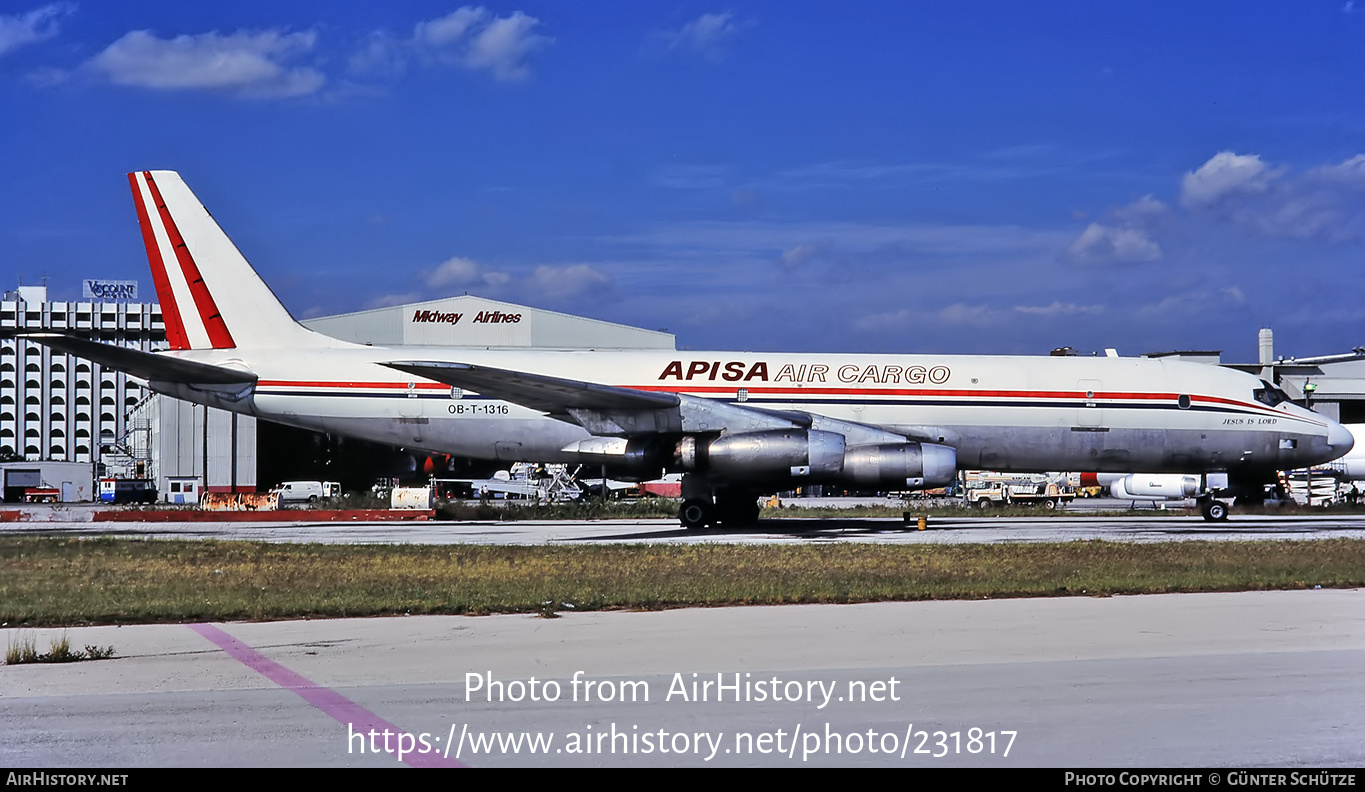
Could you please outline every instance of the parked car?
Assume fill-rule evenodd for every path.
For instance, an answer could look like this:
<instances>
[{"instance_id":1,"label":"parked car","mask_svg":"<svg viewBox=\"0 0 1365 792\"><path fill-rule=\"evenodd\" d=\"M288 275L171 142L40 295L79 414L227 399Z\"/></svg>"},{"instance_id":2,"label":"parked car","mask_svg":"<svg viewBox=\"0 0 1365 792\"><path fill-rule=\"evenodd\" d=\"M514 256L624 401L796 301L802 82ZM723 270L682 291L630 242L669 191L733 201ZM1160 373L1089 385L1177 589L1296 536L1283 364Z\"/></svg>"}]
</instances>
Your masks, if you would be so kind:
<instances>
[{"instance_id":1,"label":"parked car","mask_svg":"<svg viewBox=\"0 0 1365 792\"><path fill-rule=\"evenodd\" d=\"M313 503L321 499L340 497L340 484L336 482L310 481L288 481L282 483L271 491L278 494L279 504L306 502Z\"/></svg>"}]
</instances>

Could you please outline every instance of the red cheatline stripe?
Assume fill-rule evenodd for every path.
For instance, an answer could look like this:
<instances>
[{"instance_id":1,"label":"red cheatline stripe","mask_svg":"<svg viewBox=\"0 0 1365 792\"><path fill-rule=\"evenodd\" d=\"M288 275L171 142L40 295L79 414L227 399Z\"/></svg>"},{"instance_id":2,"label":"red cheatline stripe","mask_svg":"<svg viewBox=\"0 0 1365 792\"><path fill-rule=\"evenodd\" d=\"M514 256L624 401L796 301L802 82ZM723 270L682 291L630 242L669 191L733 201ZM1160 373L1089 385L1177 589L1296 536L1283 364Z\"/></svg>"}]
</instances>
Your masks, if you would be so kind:
<instances>
[{"instance_id":1,"label":"red cheatline stripe","mask_svg":"<svg viewBox=\"0 0 1365 792\"><path fill-rule=\"evenodd\" d=\"M188 284L201 320L207 332L213 349L236 348L235 343L198 268L170 214L155 182L147 171L146 179L182 271Z\"/></svg>"},{"instance_id":2,"label":"red cheatline stripe","mask_svg":"<svg viewBox=\"0 0 1365 792\"><path fill-rule=\"evenodd\" d=\"M218 646L231 656L278 685L293 692L341 724L346 724L352 732L364 734L365 751L370 751L369 734L372 729L379 735L375 740L378 745L421 747L415 737L331 689L317 685L301 675L262 655L253 648L214 625L199 623L188 625L190 629ZM441 751L425 754L408 752L399 759L412 767L465 767L462 763L444 758ZM383 735L386 729L392 736L391 741Z\"/></svg>"},{"instance_id":3,"label":"red cheatline stripe","mask_svg":"<svg viewBox=\"0 0 1365 792\"><path fill-rule=\"evenodd\" d=\"M183 324L167 274L137 179L138 173L129 173L128 175L143 236L155 287L162 310L162 314L168 341L172 350L185 350L190 348Z\"/></svg>"},{"instance_id":4,"label":"red cheatline stripe","mask_svg":"<svg viewBox=\"0 0 1365 792\"><path fill-rule=\"evenodd\" d=\"M1176 394L1119 392L1097 393L1091 398L1080 392L1056 391L980 391L935 389L931 390L834 388L776 388L746 387L751 396L768 395L798 395L811 397L808 401L816 401L819 397L840 395L986 398L1083 399L1102 402L1113 409L1123 409L1124 405L1111 403L1120 400L1160 400L1175 401ZM315 388L407 390L408 382L302 381L280 380L259 380L258 387L290 387ZM1272 416L1316 423L1308 418L1284 414L1264 405L1219 397L1194 395L1190 398L1195 403L1218 404L1253 410ZM621 387L650 392L732 394L738 388L677 386L627 385ZM419 382L414 384L417 390L446 390L449 386L437 383ZM970 406L990 406L989 401Z\"/></svg>"},{"instance_id":5,"label":"red cheatline stripe","mask_svg":"<svg viewBox=\"0 0 1365 792\"><path fill-rule=\"evenodd\" d=\"M753 386L742 382L735 382L728 386L695 386L686 384L622 386L644 391L691 393L721 393L734 392L738 389L746 389L751 393L794 395L816 394L826 395L907 396L936 397L943 396L969 396L987 398L1022 398L1081 399L1099 400L1120 398L1141 399L1167 399L1174 401L1176 395L1158 394L1097 393L1092 397L1087 397L1084 391L1024 391L992 390L873 388L847 387L774 387Z\"/></svg>"}]
</instances>

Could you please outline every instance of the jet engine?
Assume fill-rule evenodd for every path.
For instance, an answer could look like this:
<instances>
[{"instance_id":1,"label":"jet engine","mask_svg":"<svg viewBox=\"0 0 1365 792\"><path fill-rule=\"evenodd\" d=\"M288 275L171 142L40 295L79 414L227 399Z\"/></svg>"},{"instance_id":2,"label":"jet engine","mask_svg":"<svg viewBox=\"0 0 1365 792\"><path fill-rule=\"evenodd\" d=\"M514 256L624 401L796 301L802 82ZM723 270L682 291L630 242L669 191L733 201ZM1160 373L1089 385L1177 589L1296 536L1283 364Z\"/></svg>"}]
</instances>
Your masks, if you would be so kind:
<instances>
[{"instance_id":1,"label":"jet engine","mask_svg":"<svg viewBox=\"0 0 1365 792\"><path fill-rule=\"evenodd\" d=\"M678 442L675 453L675 462L686 472L707 471L729 480L758 482L799 478L825 480L837 477L842 470L846 446L844 436L838 433L803 429L783 429L726 434L709 440L704 437L687 436Z\"/></svg>"},{"instance_id":2,"label":"jet engine","mask_svg":"<svg viewBox=\"0 0 1365 792\"><path fill-rule=\"evenodd\" d=\"M845 435L820 430L792 429L729 434L708 441L704 438L686 437L677 444L675 462L686 472L708 472L730 481L769 482L793 479L842 483L862 489L900 489L944 486L956 477L956 450L948 446L912 442L847 447Z\"/></svg>"},{"instance_id":3,"label":"jet engine","mask_svg":"<svg viewBox=\"0 0 1365 792\"><path fill-rule=\"evenodd\" d=\"M912 489L944 486L956 478L956 450L943 444L909 443L860 446L847 449L840 480L864 489Z\"/></svg>"},{"instance_id":4,"label":"jet engine","mask_svg":"<svg viewBox=\"0 0 1365 792\"><path fill-rule=\"evenodd\" d=\"M657 475L662 466L741 485L783 485L797 481L841 483L861 489L913 489L945 486L956 477L956 450L948 445L913 442L847 446L846 436L837 432L795 428L729 433L718 436L691 435L680 438L672 448L671 466L663 449L651 439L611 437L597 437L574 443L564 449L588 464L605 464L625 475Z\"/></svg>"}]
</instances>

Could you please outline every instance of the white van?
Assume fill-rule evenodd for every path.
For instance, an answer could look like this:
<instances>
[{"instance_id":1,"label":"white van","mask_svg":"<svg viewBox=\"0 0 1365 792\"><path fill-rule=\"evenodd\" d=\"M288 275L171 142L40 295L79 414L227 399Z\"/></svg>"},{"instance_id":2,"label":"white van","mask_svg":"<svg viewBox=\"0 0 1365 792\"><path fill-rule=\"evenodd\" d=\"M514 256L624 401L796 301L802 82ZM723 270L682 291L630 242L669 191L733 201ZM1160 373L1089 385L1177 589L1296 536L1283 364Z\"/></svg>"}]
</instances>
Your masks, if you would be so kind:
<instances>
[{"instance_id":1,"label":"white van","mask_svg":"<svg viewBox=\"0 0 1365 792\"><path fill-rule=\"evenodd\" d=\"M282 483L271 492L278 494L279 504L307 502L312 503L325 498L336 498L340 496L340 485L336 482L308 481L291 481Z\"/></svg>"}]
</instances>

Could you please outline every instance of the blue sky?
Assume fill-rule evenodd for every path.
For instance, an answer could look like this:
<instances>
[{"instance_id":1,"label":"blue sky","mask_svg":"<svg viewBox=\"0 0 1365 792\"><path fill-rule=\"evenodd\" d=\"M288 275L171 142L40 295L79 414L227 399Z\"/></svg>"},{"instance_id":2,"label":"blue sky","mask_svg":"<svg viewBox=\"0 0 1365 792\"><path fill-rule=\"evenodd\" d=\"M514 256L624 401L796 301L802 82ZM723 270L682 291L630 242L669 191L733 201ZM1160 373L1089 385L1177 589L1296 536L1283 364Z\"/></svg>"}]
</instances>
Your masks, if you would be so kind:
<instances>
[{"instance_id":1,"label":"blue sky","mask_svg":"<svg viewBox=\"0 0 1365 792\"><path fill-rule=\"evenodd\" d=\"M177 169L297 317L469 293L676 333L682 347L798 351L1043 353L1057 345L1130 354L1171 349L1225 349L1225 360L1254 360L1257 329L1272 326L1280 355L1328 354L1365 343L1365 3L1346 2L863 3L523 2L463 6L449 2L13 3L0 4L0 286L47 279L53 299L77 299L82 277L133 278L152 289L125 172Z\"/></svg>"}]
</instances>

